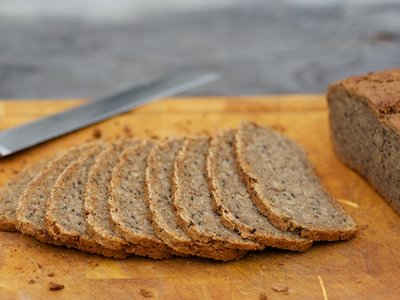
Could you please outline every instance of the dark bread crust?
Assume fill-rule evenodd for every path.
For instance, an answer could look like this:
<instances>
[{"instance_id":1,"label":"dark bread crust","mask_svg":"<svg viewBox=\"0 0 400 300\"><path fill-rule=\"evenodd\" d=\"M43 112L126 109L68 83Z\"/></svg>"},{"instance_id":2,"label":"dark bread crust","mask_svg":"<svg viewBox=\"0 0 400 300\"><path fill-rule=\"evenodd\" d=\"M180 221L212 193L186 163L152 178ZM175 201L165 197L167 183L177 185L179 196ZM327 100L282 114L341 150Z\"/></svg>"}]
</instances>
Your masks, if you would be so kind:
<instances>
[{"instance_id":1,"label":"dark bread crust","mask_svg":"<svg viewBox=\"0 0 400 300\"><path fill-rule=\"evenodd\" d=\"M357 229L356 225L351 218L323 187L314 172L303 149L287 138L269 129L250 122L240 124L235 136L235 143L236 155L243 177L246 182L253 201L261 213L267 216L271 223L283 230L295 231L302 237L316 241L325 240L323 241L345 240L354 236ZM277 147L274 152L270 152L273 144ZM308 186L299 185L298 179ZM306 192L311 198L303 198ZM290 167L282 167L287 164L291 164ZM275 172L277 167L280 173ZM257 156L258 162L253 158ZM266 151L265 154L259 151ZM277 164L273 163L282 160Z\"/></svg>"},{"instance_id":2,"label":"dark bread crust","mask_svg":"<svg viewBox=\"0 0 400 300\"><path fill-rule=\"evenodd\" d=\"M327 96L329 111L329 119L331 131L331 137L334 149L339 159L369 181L373 188L383 196L396 212L400 214L400 174L396 167L400 160L400 69L395 70L389 70L358 76L351 77L331 85L327 92Z\"/></svg>"}]
</instances>

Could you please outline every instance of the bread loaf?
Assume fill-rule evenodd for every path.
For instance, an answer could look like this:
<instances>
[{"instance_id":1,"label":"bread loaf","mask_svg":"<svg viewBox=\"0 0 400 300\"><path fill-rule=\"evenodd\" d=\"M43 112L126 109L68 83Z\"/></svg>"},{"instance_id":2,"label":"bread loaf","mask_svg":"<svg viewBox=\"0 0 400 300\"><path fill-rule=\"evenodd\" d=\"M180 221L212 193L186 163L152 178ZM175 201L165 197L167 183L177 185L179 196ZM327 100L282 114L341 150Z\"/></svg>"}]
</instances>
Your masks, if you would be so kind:
<instances>
[{"instance_id":1,"label":"bread loaf","mask_svg":"<svg viewBox=\"0 0 400 300\"><path fill-rule=\"evenodd\" d=\"M400 174L398 167L400 160L400 70L388 70L364 75L351 77L333 84L329 87L327 95L329 111L329 120L333 147L339 159L367 179L373 187L385 198L395 211L400 214Z\"/></svg>"}]
</instances>

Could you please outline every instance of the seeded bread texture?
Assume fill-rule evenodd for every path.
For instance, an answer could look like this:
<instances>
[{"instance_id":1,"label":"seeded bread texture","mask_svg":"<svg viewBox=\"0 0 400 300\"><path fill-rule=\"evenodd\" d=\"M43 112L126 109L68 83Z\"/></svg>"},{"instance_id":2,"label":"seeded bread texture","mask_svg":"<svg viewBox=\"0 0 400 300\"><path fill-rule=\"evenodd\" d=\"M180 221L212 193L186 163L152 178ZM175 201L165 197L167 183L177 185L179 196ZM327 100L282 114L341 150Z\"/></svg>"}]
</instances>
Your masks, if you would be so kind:
<instances>
[{"instance_id":1,"label":"seeded bread texture","mask_svg":"<svg viewBox=\"0 0 400 300\"><path fill-rule=\"evenodd\" d=\"M109 205L112 228L120 237L132 244L150 250L142 254L157 259L172 257L172 250L161 241L155 234L149 219L149 210L146 203L145 194L145 173L147 165L147 158L150 151L154 144L153 142L145 140L138 144L129 146L125 148L112 172L111 185L111 191L109 199Z\"/></svg>"},{"instance_id":2,"label":"seeded bread texture","mask_svg":"<svg viewBox=\"0 0 400 300\"><path fill-rule=\"evenodd\" d=\"M21 196L19 200L16 216L17 216L17 226L19 231L23 233L34 237L43 242L55 244L60 244L60 242L54 239L47 231L44 220L46 209L46 204L52 189L58 177L70 163L78 159L82 152L90 148L92 144L88 143L81 146L68 149L57 157L43 168L43 169L29 184Z\"/></svg>"},{"instance_id":3,"label":"seeded bread texture","mask_svg":"<svg viewBox=\"0 0 400 300\"><path fill-rule=\"evenodd\" d=\"M308 161L305 151L292 140L266 127L262 127L250 122L241 123L235 135L235 145L237 158L248 187L251 191L253 201L262 213L268 217L271 223L283 230L296 231L303 237L318 241L323 240L328 241L349 239L356 234L356 225L352 219L326 190L321 184Z\"/></svg>"},{"instance_id":4,"label":"seeded bread texture","mask_svg":"<svg viewBox=\"0 0 400 300\"><path fill-rule=\"evenodd\" d=\"M217 249L224 248L243 250L262 250L264 246L252 241L243 238L235 232L223 226L219 216L213 211L212 204L211 192L208 185L206 169L206 159L209 147L209 138L199 136L187 139L184 143L183 147L178 154L175 163L173 181L174 205L178 222L191 238L200 243L206 244L211 248Z\"/></svg>"},{"instance_id":5,"label":"seeded bread texture","mask_svg":"<svg viewBox=\"0 0 400 300\"><path fill-rule=\"evenodd\" d=\"M17 220L16 219L16 210L18 205L18 201L21 195L32 179L44 168L48 161L44 160L41 160L26 168L21 171L17 176L0 188L0 230L7 231L16 231Z\"/></svg>"},{"instance_id":6,"label":"seeded bread texture","mask_svg":"<svg viewBox=\"0 0 400 300\"><path fill-rule=\"evenodd\" d=\"M133 139L131 140L120 140L110 144L98 155L94 164L90 171L85 191L85 199L84 204L86 216L87 228L88 231L97 242L107 248L117 250L121 250L128 247L129 243L125 240L119 237L112 229L110 223L110 217L108 203L108 199L110 195L111 185L111 177L113 168L116 164L125 146L127 146L131 144L140 143L140 139Z\"/></svg>"},{"instance_id":7,"label":"seeded bread texture","mask_svg":"<svg viewBox=\"0 0 400 300\"><path fill-rule=\"evenodd\" d=\"M79 159L71 163L61 174L57 179L47 203L47 208L45 218L46 228L55 240L62 242L66 246L89 252L117 258L122 258L126 257L126 252L109 249L103 247L94 240L89 234L86 227L84 208L84 190L88 177L89 172L95 161L96 156L104 149L105 145L100 142L95 144L80 155Z\"/></svg>"},{"instance_id":8,"label":"seeded bread texture","mask_svg":"<svg viewBox=\"0 0 400 300\"><path fill-rule=\"evenodd\" d=\"M181 148L183 144L183 138L170 138L159 142L150 152L147 160L146 181L146 194L150 212L152 225L157 236L166 244L177 252L186 255L192 255L226 261L238 259L243 256L244 252L235 250L222 248L218 251L197 243L191 238L186 233L177 223L176 217L173 209L172 186L172 179L174 167L174 163L178 152Z\"/></svg>"},{"instance_id":9,"label":"seeded bread texture","mask_svg":"<svg viewBox=\"0 0 400 300\"><path fill-rule=\"evenodd\" d=\"M312 244L311 240L302 238L291 232L281 230L277 228L269 222L267 217L259 213L250 196L247 190L246 184L241 175L239 167L236 160L234 146L234 130L225 130L213 136L209 150L209 154L207 158L207 167L208 177L213 196L213 202L215 210L220 214L222 222L225 226L233 230L237 230L243 237L251 239L261 244L272 247L297 251L306 251Z\"/></svg>"},{"instance_id":10,"label":"seeded bread texture","mask_svg":"<svg viewBox=\"0 0 400 300\"><path fill-rule=\"evenodd\" d=\"M400 173L397 167L400 161L400 70L388 70L359 76L351 77L330 86L327 95L328 101L331 136L334 149L339 159L367 179L370 183L388 202L400 215Z\"/></svg>"}]
</instances>

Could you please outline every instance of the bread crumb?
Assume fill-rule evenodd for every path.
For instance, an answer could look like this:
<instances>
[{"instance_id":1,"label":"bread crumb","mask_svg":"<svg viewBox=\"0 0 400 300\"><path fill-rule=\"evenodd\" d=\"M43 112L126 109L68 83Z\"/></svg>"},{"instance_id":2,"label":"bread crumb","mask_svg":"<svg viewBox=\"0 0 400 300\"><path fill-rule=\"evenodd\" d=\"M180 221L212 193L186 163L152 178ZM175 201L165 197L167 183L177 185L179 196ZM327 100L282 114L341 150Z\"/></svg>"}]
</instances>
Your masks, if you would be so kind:
<instances>
[{"instance_id":1,"label":"bread crumb","mask_svg":"<svg viewBox=\"0 0 400 300\"><path fill-rule=\"evenodd\" d=\"M141 296L146 297L144 298L149 298L153 297L152 293L150 293L152 292L144 288L141 288L139 291Z\"/></svg>"},{"instance_id":2,"label":"bread crumb","mask_svg":"<svg viewBox=\"0 0 400 300\"><path fill-rule=\"evenodd\" d=\"M267 300L268 299L266 293L264 292L260 294L259 299L260 300Z\"/></svg>"},{"instance_id":3,"label":"bread crumb","mask_svg":"<svg viewBox=\"0 0 400 300\"><path fill-rule=\"evenodd\" d=\"M279 132L285 132L286 130L287 129L283 126L278 124L275 124L271 126L271 128Z\"/></svg>"},{"instance_id":4,"label":"bread crumb","mask_svg":"<svg viewBox=\"0 0 400 300\"><path fill-rule=\"evenodd\" d=\"M28 284L33 284L37 282L33 279L30 279L28 282Z\"/></svg>"},{"instance_id":5,"label":"bread crumb","mask_svg":"<svg viewBox=\"0 0 400 300\"><path fill-rule=\"evenodd\" d=\"M368 224L364 224L360 226L361 231L362 230L366 230L369 226Z\"/></svg>"},{"instance_id":6,"label":"bread crumb","mask_svg":"<svg viewBox=\"0 0 400 300\"><path fill-rule=\"evenodd\" d=\"M285 285L281 283L275 283L272 285L272 289L277 292L280 293L287 295L289 294L289 288Z\"/></svg>"},{"instance_id":7,"label":"bread crumb","mask_svg":"<svg viewBox=\"0 0 400 300\"><path fill-rule=\"evenodd\" d=\"M102 137L102 133L100 129L96 128L95 128L93 132L93 137L97 139L101 138Z\"/></svg>"},{"instance_id":8,"label":"bread crumb","mask_svg":"<svg viewBox=\"0 0 400 300\"><path fill-rule=\"evenodd\" d=\"M123 127L123 130L126 136L129 137L133 137L133 135L131 129L131 128L126 125Z\"/></svg>"},{"instance_id":9,"label":"bread crumb","mask_svg":"<svg viewBox=\"0 0 400 300\"><path fill-rule=\"evenodd\" d=\"M40 263L37 263L37 267L40 269L44 268L43 267Z\"/></svg>"},{"instance_id":10,"label":"bread crumb","mask_svg":"<svg viewBox=\"0 0 400 300\"><path fill-rule=\"evenodd\" d=\"M55 273L53 272L51 272L46 275L49 277L54 277L55 275Z\"/></svg>"},{"instance_id":11,"label":"bread crumb","mask_svg":"<svg viewBox=\"0 0 400 300\"><path fill-rule=\"evenodd\" d=\"M52 291L56 291L64 289L64 285L63 284L53 283L55 282L50 282L49 285L49 290Z\"/></svg>"},{"instance_id":12,"label":"bread crumb","mask_svg":"<svg viewBox=\"0 0 400 300\"><path fill-rule=\"evenodd\" d=\"M267 266L266 265L262 265L261 268L262 271L266 271L267 270Z\"/></svg>"}]
</instances>

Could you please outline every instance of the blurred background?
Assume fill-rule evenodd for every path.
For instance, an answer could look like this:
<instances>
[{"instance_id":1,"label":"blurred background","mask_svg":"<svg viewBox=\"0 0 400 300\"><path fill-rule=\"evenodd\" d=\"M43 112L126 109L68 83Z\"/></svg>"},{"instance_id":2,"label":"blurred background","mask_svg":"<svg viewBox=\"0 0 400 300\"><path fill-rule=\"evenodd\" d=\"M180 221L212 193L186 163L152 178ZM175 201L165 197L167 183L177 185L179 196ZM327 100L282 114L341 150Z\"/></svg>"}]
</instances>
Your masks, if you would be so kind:
<instances>
[{"instance_id":1,"label":"blurred background","mask_svg":"<svg viewBox=\"0 0 400 300\"><path fill-rule=\"evenodd\" d=\"M400 66L400 0L279 0L171 0L165 1L145 0L71 0L67 1L45 0L0 0L0 98L74 98L102 96L132 85L142 83L182 68L217 70L221 76L219 81L204 86L188 93L194 95L240 95L324 92L328 83L353 74Z\"/></svg>"}]
</instances>

